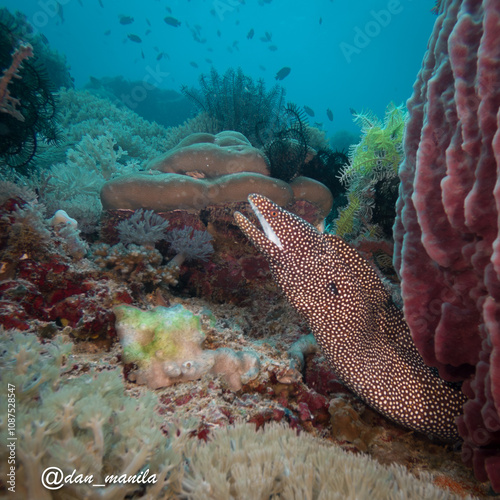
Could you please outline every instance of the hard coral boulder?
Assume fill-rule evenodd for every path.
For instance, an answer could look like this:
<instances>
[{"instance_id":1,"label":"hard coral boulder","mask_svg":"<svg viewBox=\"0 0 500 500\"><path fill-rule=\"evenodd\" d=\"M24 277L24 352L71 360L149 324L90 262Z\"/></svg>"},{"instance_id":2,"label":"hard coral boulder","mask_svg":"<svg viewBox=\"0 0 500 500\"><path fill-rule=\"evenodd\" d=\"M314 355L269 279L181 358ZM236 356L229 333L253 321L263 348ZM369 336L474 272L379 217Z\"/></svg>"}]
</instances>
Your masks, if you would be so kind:
<instances>
[{"instance_id":1,"label":"hard coral boulder","mask_svg":"<svg viewBox=\"0 0 500 500\"><path fill-rule=\"evenodd\" d=\"M221 348L212 351L203 349L202 345L205 338L200 317L179 304L172 307L159 306L149 311L144 311L132 306L122 305L114 308L116 319L116 329L124 350L124 362L137 364L138 369L129 376L140 384L144 384L153 389L170 386L176 383L198 379L210 372L221 375L231 390L238 390L246 383L258 376L260 365L259 359L255 353L248 351L237 353L231 349Z\"/></svg>"},{"instance_id":2,"label":"hard coral boulder","mask_svg":"<svg viewBox=\"0 0 500 500\"><path fill-rule=\"evenodd\" d=\"M404 141L405 159L400 169L401 184L395 229L395 264L401 276L405 315L416 345L427 364L437 367L442 376L450 380L464 379L463 390L470 399L464 406L464 415L458 419L459 432L464 439L462 454L464 461L473 466L478 480L490 479L495 490L500 493L500 261L499 256L500 172L500 45L497 40L500 21L500 3L496 1L445 0L440 3L440 10L424 61L408 104L409 118Z\"/></svg>"},{"instance_id":3,"label":"hard coral boulder","mask_svg":"<svg viewBox=\"0 0 500 500\"><path fill-rule=\"evenodd\" d=\"M189 135L176 146L161 156L152 160L147 164L146 168L168 173L184 174L199 178L212 177L240 172L253 172L269 176L269 166L266 158L258 149L253 147L243 134L233 131L225 131L215 135L204 133L197 133Z\"/></svg>"},{"instance_id":4,"label":"hard coral boulder","mask_svg":"<svg viewBox=\"0 0 500 500\"><path fill-rule=\"evenodd\" d=\"M216 135L208 134L192 134L184 139L180 144L160 157L147 163L147 172L137 173L121 176L108 181L101 190L101 201L105 209L149 209L159 211L167 211L179 209L191 209L198 210L213 205L245 201L250 193L262 194L282 206L291 205L296 199L304 199L318 206L323 218L329 213L333 203L332 195L329 189L321 183L303 178L301 182L309 187L294 186L275 178L270 177L267 159L261 151L251 146L249 142L242 134L232 131L225 131Z\"/></svg>"}]
</instances>

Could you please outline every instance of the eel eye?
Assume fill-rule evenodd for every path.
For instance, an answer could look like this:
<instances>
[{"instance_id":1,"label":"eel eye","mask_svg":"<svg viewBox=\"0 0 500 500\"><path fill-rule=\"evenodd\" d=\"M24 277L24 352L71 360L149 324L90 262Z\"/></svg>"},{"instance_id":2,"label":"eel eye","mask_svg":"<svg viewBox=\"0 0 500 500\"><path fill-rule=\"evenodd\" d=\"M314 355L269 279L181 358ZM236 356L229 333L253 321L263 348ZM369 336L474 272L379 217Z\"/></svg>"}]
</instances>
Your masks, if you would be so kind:
<instances>
[{"instance_id":1,"label":"eel eye","mask_svg":"<svg viewBox=\"0 0 500 500\"><path fill-rule=\"evenodd\" d=\"M276 218L278 215L278 211L276 210L271 210L270 215L271 217Z\"/></svg>"}]
</instances>

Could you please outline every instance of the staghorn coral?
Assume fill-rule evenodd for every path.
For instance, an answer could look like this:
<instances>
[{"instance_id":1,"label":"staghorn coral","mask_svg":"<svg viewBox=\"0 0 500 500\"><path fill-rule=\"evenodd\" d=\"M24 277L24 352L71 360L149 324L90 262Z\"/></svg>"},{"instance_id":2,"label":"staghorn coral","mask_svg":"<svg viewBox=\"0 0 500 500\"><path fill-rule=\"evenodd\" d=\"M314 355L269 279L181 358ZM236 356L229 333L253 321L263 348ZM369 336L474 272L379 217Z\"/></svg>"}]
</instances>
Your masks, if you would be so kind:
<instances>
[{"instance_id":1,"label":"staghorn coral","mask_svg":"<svg viewBox=\"0 0 500 500\"><path fill-rule=\"evenodd\" d=\"M222 77L213 67L209 75L202 74L199 79L200 89L193 88L189 89L184 85L181 89L182 93L192 100L198 109L206 114L215 121L218 131L233 130L240 132L248 138L253 145L261 145L269 140L275 130L279 128L283 118L285 90L280 85L275 85L267 92L264 81L260 79L256 82L250 77L244 74L241 68L235 70L230 67Z\"/></svg>"},{"instance_id":2,"label":"staghorn coral","mask_svg":"<svg viewBox=\"0 0 500 500\"><path fill-rule=\"evenodd\" d=\"M123 305L114 308L116 319L116 329L124 350L124 362L137 364L138 369L128 377L153 389L165 387L181 382L198 379L209 372L222 375L231 390L236 391L241 389L242 385L257 377L259 373L260 362L256 354L250 351L236 353L232 349L220 348L214 351L203 350L202 345L205 338L200 317L179 304L168 308L160 306L148 311L143 311L133 306ZM209 320L213 321L211 314L205 313Z\"/></svg>"},{"instance_id":3,"label":"staghorn coral","mask_svg":"<svg viewBox=\"0 0 500 500\"><path fill-rule=\"evenodd\" d=\"M499 173L500 159L500 46L498 42L498 26L500 22L500 3L493 1L443 0L440 4L438 17L408 107L410 116L405 135L405 160L400 169L401 184L395 228L395 266L400 275L405 315L415 343L426 363L437 368L442 376L450 380L465 380L462 387L469 400L464 406L464 415L458 421L459 431L464 440L461 457L473 470L480 481L490 480L495 491L500 492L500 337L499 333L500 301Z\"/></svg>"},{"instance_id":4,"label":"staghorn coral","mask_svg":"<svg viewBox=\"0 0 500 500\"><path fill-rule=\"evenodd\" d=\"M362 235L374 238L390 238L392 234L392 226L395 215L395 203L399 184L398 169L403 157L402 141L407 113L402 106L398 107L391 103L387 107L385 117L383 122L371 113L356 114L354 120L360 124L362 129L362 137L360 142L349 149L349 161L344 167L340 178L342 183L347 186L347 206L339 211L339 216L334 222L332 231L339 236L352 240Z\"/></svg>"}]
</instances>

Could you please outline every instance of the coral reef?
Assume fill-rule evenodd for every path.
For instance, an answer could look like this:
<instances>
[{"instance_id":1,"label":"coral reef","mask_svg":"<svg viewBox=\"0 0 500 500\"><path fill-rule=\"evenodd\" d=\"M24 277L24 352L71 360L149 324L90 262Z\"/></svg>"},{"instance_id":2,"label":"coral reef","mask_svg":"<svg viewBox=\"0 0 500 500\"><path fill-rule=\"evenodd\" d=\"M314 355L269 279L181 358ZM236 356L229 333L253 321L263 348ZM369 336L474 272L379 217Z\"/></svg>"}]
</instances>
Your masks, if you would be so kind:
<instances>
[{"instance_id":1,"label":"coral reef","mask_svg":"<svg viewBox=\"0 0 500 500\"><path fill-rule=\"evenodd\" d=\"M194 499L265 498L277 497L318 499L323 498L426 498L445 499L454 498L451 493L441 490L432 484L431 477L422 473L420 481L407 474L404 468L395 465L384 467L366 456L348 453L335 446L326 446L307 434L298 435L292 430L280 425L270 425L256 432L253 426L241 424L223 429L217 429L206 443L197 447L191 442L191 459L186 468L186 473L182 481L182 494Z\"/></svg>"},{"instance_id":2,"label":"coral reef","mask_svg":"<svg viewBox=\"0 0 500 500\"><path fill-rule=\"evenodd\" d=\"M150 393L137 400L124 395L123 381L116 370L90 374L70 379L61 377L69 368L67 364L71 346L60 339L48 344L41 345L33 335L1 331L2 351L0 355L0 368L2 379L8 375L9 387L15 387L16 414L16 497L44 500L63 497L46 489L40 480L46 467L59 467L68 476L75 470L84 477L93 476L92 482L103 484L109 474L143 477L147 468L151 476L155 474L156 482L116 482L104 495L94 496L97 490L87 481L77 481L64 485L64 498L124 498L143 489L147 483L150 498L159 496L169 469L180 464L181 456L172 449L160 428L162 420L154 411L156 397ZM0 453L2 474L6 474L8 448L4 445ZM0 419L0 434L3 441L7 444L7 419ZM5 390L1 396L3 409L7 398Z\"/></svg>"},{"instance_id":3,"label":"coral reef","mask_svg":"<svg viewBox=\"0 0 500 500\"><path fill-rule=\"evenodd\" d=\"M254 145L262 145L270 139L276 129L280 129L284 104L285 91L281 86L275 85L268 92L262 79L256 82L250 77L244 74L241 68L235 70L230 67L222 77L213 67L209 75L202 74L199 79L200 89L182 87L181 92L192 100L200 112L204 112L213 121L217 131L232 130L242 133Z\"/></svg>"},{"instance_id":4,"label":"coral reef","mask_svg":"<svg viewBox=\"0 0 500 500\"><path fill-rule=\"evenodd\" d=\"M301 191L283 181L270 177L266 160L259 150L252 147L244 136L235 131L226 131L215 136L210 134L192 134L183 140L178 146L161 157L148 163L148 172L119 176L105 183L101 190L101 201L105 209L147 209L159 211L168 211L178 209L202 209L210 205L223 205L229 203L244 201L249 193L256 192L264 194L283 206L290 205ZM312 181L308 185L315 188L308 190L308 200L319 207L324 217L328 214L333 203L331 193L324 185ZM302 177L302 186L307 183Z\"/></svg>"},{"instance_id":5,"label":"coral reef","mask_svg":"<svg viewBox=\"0 0 500 500\"><path fill-rule=\"evenodd\" d=\"M180 266L186 260L197 260L208 261L208 256L215 252L211 243L212 237L208 231L202 231L194 229L191 227L187 226L182 229L175 229L167 233L165 240L170 243L171 249L177 254L174 258L175 263Z\"/></svg>"},{"instance_id":6,"label":"coral reef","mask_svg":"<svg viewBox=\"0 0 500 500\"><path fill-rule=\"evenodd\" d=\"M75 355L61 337L42 344L32 335L10 331L0 333L3 349L0 355L0 375L15 387L16 411L16 498L36 498L42 500L69 498L88 498L117 499L143 497L154 499L183 497L196 499L265 498L278 495L284 498L310 498L314 500L330 495L340 498L426 498L441 499L472 498L463 494L459 496L439 487L453 484L446 476L421 472L419 480L403 467L395 465L385 466L366 456L348 452L337 445L294 430L283 424L269 424L258 430L254 424L241 423L207 432L198 419L166 418L156 409L164 407L160 398L150 392L131 396L116 369L74 375ZM60 490L47 491L39 479L46 467L59 467L68 477L75 469L83 481L66 482ZM0 469L6 478L9 450L5 445L0 452ZM7 443L8 419L1 419L0 436ZM5 409L8 398L6 390L0 395L1 405ZM182 414L184 399L178 401L177 411ZM114 483L101 490L93 484ZM135 481L117 480L135 476Z\"/></svg>"},{"instance_id":7,"label":"coral reef","mask_svg":"<svg viewBox=\"0 0 500 500\"><path fill-rule=\"evenodd\" d=\"M165 140L168 130L156 123L149 122L127 107L119 107L107 99L98 97L85 90L67 90L61 89L58 93L59 112L58 119L68 141L80 142L85 135L89 135L93 139L99 136L110 134L122 150L127 152L129 158L145 160L158 156L166 149Z\"/></svg>"},{"instance_id":8,"label":"coral reef","mask_svg":"<svg viewBox=\"0 0 500 500\"><path fill-rule=\"evenodd\" d=\"M116 319L116 329L124 350L124 362L137 364L138 369L129 374L129 379L141 384L145 384L153 390L180 382L199 379L207 373L221 374L231 390L237 391L246 383L258 376L260 364L258 356L251 351L235 352L231 349L221 348L214 351L202 349L202 345L205 338L200 317L178 304L169 308L159 306L146 312L132 306L123 305L114 308ZM211 316L206 311L204 316Z\"/></svg>"},{"instance_id":9,"label":"coral reef","mask_svg":"<svg viewBox=\"0 0 500 500\"><path fill-rule=\"evenodd\" d=\"M189 175L196 178L215 177L228 174L242 172L252 172L264 175L270 175L266 157L257 149L252 146L245 136L238 132L227 130L214 135L205 133L189 135L176 146L161 156L150 161L146 166L146 170L152 169L167 173L173 173Z\"/></svg>"},{"instance_id":10,"label":"coral reef","mask_svg":"<svg viewBox=\"0 0 500 500\"><path fill-rule=\"evenodd\" d=\"M402 183L397 207L398 215L395 227L395 265L401 276L405 315L416 345L427 364L438 368L441 375L450 380L465 380L462 387L469 400L464 407L464 414L457 424L464 441L462 455L465 462L473 467L479 481L490 479L495 490L500 493L500 387L499 366L500 338L498 325L500 293L498 202L500 143L499 109L500 97L500 51L497 28L500 22L500 5L494 1L477 2L447 0L440 3L440 12L411 98L408 103L409 118L404 145L406 158L399 171Z\"/></svg>"},{"instance_id":11,"label":"coral reef","mask_svg":"<svg viewBox=\"0 0 500 500\"><path fill-rule=\"evenodd\" d=\"M2 127L2 140L0 144L0 157L3 161L2 170L7 166L13 168L20 172L27 172L33 168L33 160L38 148L38 143L44 141L50 144L56 142L58 138L58 132L55 115L56 111L56 104L52 92L52 85L39 59L30 44L23 41L21 32L15 18L5 9L0 10L0 66L3 70L3 74L0 80L0 123Z\"/></svg>"},{"instance_id":12,"label":"coral reef","mask_svg":"<svg viewBox=\"0 0 500 500\"><path fill-rule=\"evenodd\" d=\"M171 127L176 126L189 118L192 110L192 104L190 100L175 90L164 89L140 80L129 80L117 75L116 77L91 78L84 88L97 96L115 103L118 108L127 106L144 119L158 124L165 127ZM137 94L137 89L144 89L144 99L135 99L131 97Z\"/></svg>"},{"instance_id":13,"label":"coral reef","mask_svg":"<svg viewBox=\"0 0 500 500\"><path fill-rule=\"evenodd\" d=\"M103 243L95 243L92 248L92 254L94 262L103 270L141 289L146 285L161 285L165 286L177 284L179 273L179 268L175 263L167 265L162 265L164 258L160 252L154 247L148 247L132 244L125 245L121 243L115 245L111 245Z\"/></svg>"},{"instance_id":14,"label":"coral reef","mask_svg":"<svg viewBox=\"0 0 500 500\"><path fill-rule=\"evenodd\" d=\"M120 241L125 245L132 243L145 246L154 247L155 243L165 238L165 231L170 224L160 216L151 211L139 209L134 212L131 217L121 222L117 225L117 229Z\"/></svg>"},{"instance_id":15,"label":"coral reef","mask_svg":"<svg viewBox=\"0 0 500 500\"><path fill-rule=\"evenodd\" d=\"M362 131L361 141L349 149L349 160L344 167L340 177L341 182L347 187L347 206L339 210L339 216L334 222L332 232L351 241L362 235L364 237L390 239L392 235L392 228L395 216L395 205L399 187L398 169L403 157L402 142L407 111L390 103L387 108L383 123L372 113L360 113L355 115L354 121L360 123Z\"/></svg>"},{"instance_id":16,"label":"coral reef","mask_svg":"<svg viewBox=\"0 0 500 500\"><path fill-rule=\"evenodd\" d=\"M270 168L270 174L274 177L289 182L295 178L299 173L306 160L315 154L309 147L309 135L304 114L295 106L289 103L283 112L287 122L282 125L281 129L275 132L272 139L264 147L264 152L269 160Z\"/></svg>"}]
</instances>

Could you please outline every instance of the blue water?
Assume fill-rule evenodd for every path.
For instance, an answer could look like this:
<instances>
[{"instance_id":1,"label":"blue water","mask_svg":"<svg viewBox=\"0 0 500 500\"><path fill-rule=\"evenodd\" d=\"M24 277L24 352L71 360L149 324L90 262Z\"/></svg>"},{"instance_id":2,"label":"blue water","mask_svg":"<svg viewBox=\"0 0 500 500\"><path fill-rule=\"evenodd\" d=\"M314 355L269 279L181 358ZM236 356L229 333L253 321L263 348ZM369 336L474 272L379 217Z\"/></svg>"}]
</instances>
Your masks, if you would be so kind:
<instances>
[{"instance_id":1,"label":"blue water","mask_svg":"<svg viewBox=\"0 0 500 500\"><path fill-rule=\"evenodd\" d=\"M299 105L307 105L315 111L315 117L310 119L310 124L321 123L329 135L341 129L356 131L349 108L357 110L371 109L381 116L390 100L399 105L410 96L436 16L431 13L434 1L388 0L311 0L307 3L299 0L183 0L162 1L59 0L63 10L56 13L55 0L26 1L8 0L0 3L12 10L21 10L35 27L48 38L51 47L66 55L77 89L89 82L89 77L122 76L127 79L145 81L161 88L179 90L181 85L196 86L200 73L207 73L212 65L222 74L229 67L241 67L246 75L264 79L269 88L276 82L275 75L284 65L292 68L290 73L281 83L287 91L287 100ZM164 23L165 16L171 16L182 22L178 28ZM119 23L119 15L133 16L134 23L124 25ZM136 44L128 38L128 34L138 35L143 41ZM260 41L266 32L272 34L271 42ZM326 108L333 110L333 122L328 121ZM246 37L251 28L255 33L251 40ZM159 52L169 55L157 61ZM204 43L194 40L193 33L197 35ZM274 51L269 49L270 44L278 48Z\"/></svg>"}]
</instances>

